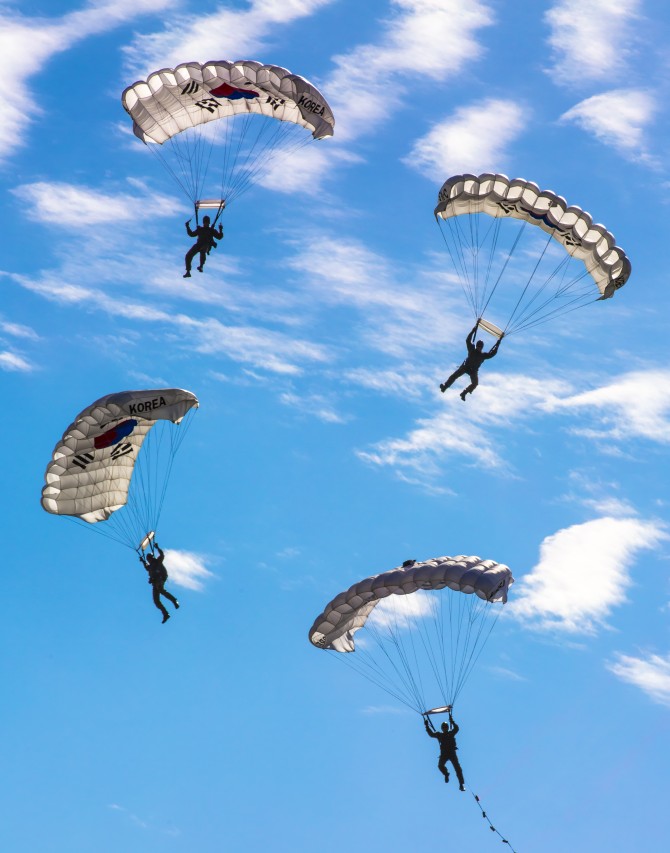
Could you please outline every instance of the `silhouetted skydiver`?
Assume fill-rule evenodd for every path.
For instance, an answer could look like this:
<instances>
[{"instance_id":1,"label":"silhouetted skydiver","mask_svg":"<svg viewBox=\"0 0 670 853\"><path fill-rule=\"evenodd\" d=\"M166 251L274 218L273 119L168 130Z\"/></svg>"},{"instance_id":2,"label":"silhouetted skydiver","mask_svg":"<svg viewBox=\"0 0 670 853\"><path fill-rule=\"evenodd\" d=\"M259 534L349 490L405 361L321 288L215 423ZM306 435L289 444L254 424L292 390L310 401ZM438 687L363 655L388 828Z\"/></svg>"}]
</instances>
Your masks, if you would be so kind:
<instances>
[{"instance_id":1,"label":"silhouetted skydiver","mask_svg":"<svg viewBox=\"0 0 670 853\"><path fill-rule=\"evenodd\" d=\"M165 590L164 586L168 578L168 574L164 564L164 553L155 541L154 546L159 555L157 557L150 553L146 558L141 554L139 558L150 576L148 582L152 585L153 595L153 601L155 605L163 614L163 624L171 617L168 612L160 600L160 596L162 595L174 604L175 609L179 609L179 602L173 595Z\"/></svg>"},{"instance_id":2,"label":"silhouetted skydiver","mask_svg":"<svg viewBox=\"0 0 670 853\"><path fill-rule=\"evenodd\" d=\"M223 233L222 225L220 223L218 229L214 226L210 225L210 220L209 216L203 216L203 225L196 227L195 231L190 228L191 219L185 222L186 229L189 236L197 239L196 243L189 249L185 256L185 261L186 271L183 277L191 277L191 272L192 262L196 254L199 254L200 265L196 268L202 273L207 256L212 249L217 247L216 239L223 239Z\"/></svg>"},{"instance_id":3,"label":"silhouetted skydiver","mask_svg":"<svg viewBox=\"0 0 670 853\"><path fill-rule=\"evenodd\" d=\"M489 352L483 352L483 340L478 340L476 344L471 343L479 325L479 319L475 326L467 336L466 343L468 354L466 358L462 363L440 387L441 393L452 385L455 380L467 373L472 383L459 394L464 402L467 394L473 392L478 384L478 371L485 360L492 358L496 355L502 338L498 339Z\"/></svg>"},{"instance_id":4,"label":"silhouetted skydiver","mask_svg":"<svg viewBox=\"0 0 670 853\"><path fill-rule=\"evenodd\" d=\"M427 733L430 737L438 739L440 746L440 755L438 763L438 768L445 778L445 783L449 782L449 773L446 767L446 762L450 761L458 779L461 791L465 791L464 780L463 773L456 752L457 748L456 744L455 737L459 730L458 726L454 721L450 710L449 712L449 723L442 723L440 732L435 731L434 727L428 718L424 717L424 722Z\"/></svg>"}]
</instances>

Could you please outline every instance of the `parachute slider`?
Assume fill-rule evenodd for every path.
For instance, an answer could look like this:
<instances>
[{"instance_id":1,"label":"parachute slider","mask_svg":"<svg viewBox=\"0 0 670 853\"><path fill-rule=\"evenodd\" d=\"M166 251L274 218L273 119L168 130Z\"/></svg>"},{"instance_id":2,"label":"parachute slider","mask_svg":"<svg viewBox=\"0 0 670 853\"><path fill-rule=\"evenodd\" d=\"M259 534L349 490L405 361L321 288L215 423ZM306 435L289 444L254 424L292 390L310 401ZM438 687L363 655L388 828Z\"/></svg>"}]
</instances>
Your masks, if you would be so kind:
<instances>
[{"instance_id":1,"label":"parachute slider","mask_svg":"<svg viewBox=\"0 0 670 853\"><path fill-rule=\"evenodd\" d=\"M155 531L150 531L144 538L140 543L136 550L138 551L143 551L147 549L152 541L154 540L155 536Z\"/></svg>"},{"instance_id":2,"label":"parachute slider","mask_svg":"<svg viewBox=\"0 0 670 853\"><path fill-rule=\"evenodd\" d=\"M433 709L427 710L423 712L423 716L451 713L452 709L452 705L443 706L437 707Z\"/></svg>"},{"instance_id":3,"label":"parachute slider","mask_svg":"<svg viewBox=\"0 0 670 853\"><path fill-rule=\"evenodd\" d=\"M216 210L220 211L224 209L226 204L225 199L220 200L214 199L202 199L195 202L196 211L203 210Z\"/></svg>"},{"instance_id":4,"label":"parachute slider","mask_svg":"<svg viewBox=\"0 0 670 853\"><path fill-rule=\"evenodd\" d=\"M499 328L492 323L482 318L480 318L478 322L478 327L482 329L498 339L499 341L504 335L503 330Z\"/></svg>"}]
</instances>

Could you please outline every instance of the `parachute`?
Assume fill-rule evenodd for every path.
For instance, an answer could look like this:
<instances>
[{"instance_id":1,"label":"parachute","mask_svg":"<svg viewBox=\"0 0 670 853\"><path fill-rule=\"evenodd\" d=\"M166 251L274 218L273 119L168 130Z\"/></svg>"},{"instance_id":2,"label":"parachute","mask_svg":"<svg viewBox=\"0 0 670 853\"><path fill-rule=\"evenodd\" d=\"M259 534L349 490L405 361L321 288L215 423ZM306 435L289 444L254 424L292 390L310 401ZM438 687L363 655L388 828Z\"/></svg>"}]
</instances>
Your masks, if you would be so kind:
<instances>
[{"instance_id":1,"label":"parachute","mask_svg":"<svg viewBox=\"0 0 670 853\"><path fill-rule=\"evenodd\" d=\"M41 502L44 509L49 513L71 517L96 527L92 528L138 551L153 547L153 539L160 515L174 458L190 422L190 417L200 404L192 393L179 389L158 389L119 392L103 397L84 409L67 429L56 446L46 470Z\"/></svg>"},{"instance_id":2,"label":"parachute","mask_svg":"<svg viewBox=\"0 0 670 853\"><path fill-rule=\"evenodd\" d=\"M603 225L595 224L589 214L550 191L543 191L535 184L523 179L510 179L504 175L487 173L477 176L465 174L449 178L440 189L434 214L439 225L454 269L463 287L475 318L485 318L479 326L496 337L513 334L551 320L594 301L608 299L626 283L631 271L630 261Z\"/></svg>"},{"instance_id":3,"label":"parachute","mask_svg":"<svg viewBox=\"0 0 670 853\"><path fill-rule=\"evenodd\" d=\"M333 135L334 116L323 95L307 80L281 67L248 60L233 61L190 62L160 70L126 88L122 95L122 104L132 119L134 132L159 158L195 206L196 215L200 208L218 209L217 219L223 209L257 179L273 157L296 150L312 139L319 140ZM217 198L201 198L205 185L218 192Z\"/></svg>"},{"instance_id":4,"label":"parachute","mask_svg":"<svg viewBox=\"0 0 670 853\"><path fill-rule=\"evenodd\" d=\"M507 565L473 556L443 556L421 562L407 560L402 566L362 580L334 598L316 619L309 633L310 642L316 647L332 651L399 701L421 714L438 713L454 705L500 613L498 605L506 603L509 586L515 581ZM363 627L366 633L356 645L355 634Z\"/></svg>"}]
</instances>

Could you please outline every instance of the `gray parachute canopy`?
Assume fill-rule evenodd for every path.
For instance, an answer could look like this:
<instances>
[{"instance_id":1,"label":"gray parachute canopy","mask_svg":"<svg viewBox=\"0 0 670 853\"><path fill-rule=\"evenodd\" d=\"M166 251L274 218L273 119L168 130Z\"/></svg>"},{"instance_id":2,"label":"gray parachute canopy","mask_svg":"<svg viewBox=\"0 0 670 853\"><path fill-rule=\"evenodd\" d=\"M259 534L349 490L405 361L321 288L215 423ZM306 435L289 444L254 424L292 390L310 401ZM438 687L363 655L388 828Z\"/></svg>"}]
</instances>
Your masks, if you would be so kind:
<instances>
[{"instance_id":1,"label":"gray parachute canopy","mask_svg":"<svg viewBox=\"0 0 670 853\"><path fill-rule=\"evenodd\" d=\"M581 208L568 203L553 191L541 190L536 184L521 178L511 179L501 174L485 173L478 176L466 174L450 177L441 187L434 213L443 233L454 267L465 289L476 317L493 314L497 324L508 334L530 327L598 299L608 299L627 282L631 271L630 261L605 226L593 222L592 217ZM564 248L567 255L556 258L548 245L537 241L536 246L528 246L536 226ZM509 307L499 306L492 298L501 281L503 290L510 290ZM568 256L583 262L578 273L570 275L567 265ZM503 221L518 222L507 242L501 229ZM522 269L522 251L531 262L525 273ZM525 225L534 226L521 240ZM510 262L515 252L518 259L517 266ZM495 317L495 311L502 312L503 317Z\"/></svg>"},{"instance_id":2,"label":"gray parachute canopy","mask_svg":"<svg viewBox=\"0 0 670 853\"><path fill-rule=\"evenodd\" d=\"M150 449L142 449L148 434L159 424L168 422L171 434L190 411L198 408L198 400L192 393L179 389L152 389L115 393L103 397L84 409L67 429L56 446L46 470L41 502L44 509L50 513L75 517L89 523L105 521L128 502L131 479L135 476L137 463L145 456L152 465L152 471L142 471L142 501L151 500L149 492L155 491L154 499L158 504L162 498L159 482L166 473L159 469ZM144 528L155 522L141 513L133 530L128 532L128 544L136 545L149 530ZM170 466L178 441L165 450L164 466Z\"/></svg>"},{"instance_id":3,"label":"gray parachute canopy","mask_svg":"<svg viewBox=\"0 0 670 853\"><path fill-rule=\"evenodd\" d=\"M488 635L484 628L495 603L505 603L514 577L506 565L474 556L444 556L420 562L408 561L401 566L359 581L333 599L315 621L309 632L310 643L319 648L346 653L346 659L360 658L362 673L400 700L421 712L428 706L421 687L429 682L420 671L425 668L437 678L437 690L446 705L453 705ZM354 634L364 626L370 635L361 648L355 646ZM424 595L431 596L420 603L413 598ZM376 647L382 649L382 655L376 654ZM384 611L376 610L380 604Z\"/></svg>"},{"instance_id":4,"label":"gray parachute canopy","mask_svg":"<svg viewBox=\"0 0 670 853\"><path fill-rule=\"evenodd\" d=\"M173 140L172 154L163 160L166 166L195 203L200 197L210 160L221 197L227 203L263 172L266 162L278 152L295 150L311 138L319 140L333 135L334 121L332 110L321 92L304 78L276 65L265 65L254 60L218 61L204 63L190 62L157 71L126 88L122 95L122 104L132 119L134 134L152 148ZM222 150L213 155L213 144L222 144Z\"/></svg>"}]
</instances>

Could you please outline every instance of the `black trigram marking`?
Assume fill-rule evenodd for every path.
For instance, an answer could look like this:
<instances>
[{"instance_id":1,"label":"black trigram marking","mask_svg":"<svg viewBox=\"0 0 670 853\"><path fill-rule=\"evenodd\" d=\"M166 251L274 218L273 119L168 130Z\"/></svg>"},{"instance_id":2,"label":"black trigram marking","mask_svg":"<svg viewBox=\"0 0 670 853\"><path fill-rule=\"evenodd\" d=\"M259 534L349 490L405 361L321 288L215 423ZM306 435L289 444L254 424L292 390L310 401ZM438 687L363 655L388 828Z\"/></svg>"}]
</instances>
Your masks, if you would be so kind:
<instances>
[{"instance_id":1,"label":"black trigram marking","mask_svg":"<svg viewBox=\"0 0 670 853\"><path fill-rule=\"evenodd\" d=\"M214 98L210 97L196 102L195 105L213 114L220 106L220 102Z\"/></svg>"},{"instance_id":2,"label":"black trigram marking","mask_svg":"<svg viewBox=\"0 0 670 853\"><path fill-rule=\"evenodd\" d=\"M200 88L200 84L195 81L191 81L182 89L181 94L184 95L190 95L196 93Z\"/></svg>"},{"instance_id":3,"label":"black trigram marking","mask_svg":"<svg viewBox=\"0 0 670 853\"><path fill-rule=\"evenodd\" d=\"M122 456L133 452L133 445L127 442L124 442L117 445L114 449L111 454L111 458L116 460L118 458Z\"/></svg>"},{"instance_id":4,"label":"black trigram marking","mask_svg":"<svg viewBox=\"0 0 670 853\"><path fill-rule=\"evenodd\" d=\"M272 106L274 112L280 107L286 104L286 99L281 99L271 95L268 95L265 102Z\"/></svg>"},{"instance_id":5,"label":"black trigram marking","mask_svg":"<svg viewBox=\"0 0 670 853\"><path fill-rule=\"evenodd\" d=\"M91 463L94 459L94 453L82 453L74 456L72 460L72 464L77 466L84 470L85 470L86 466Z\"/></svg>"}]
</instances>

